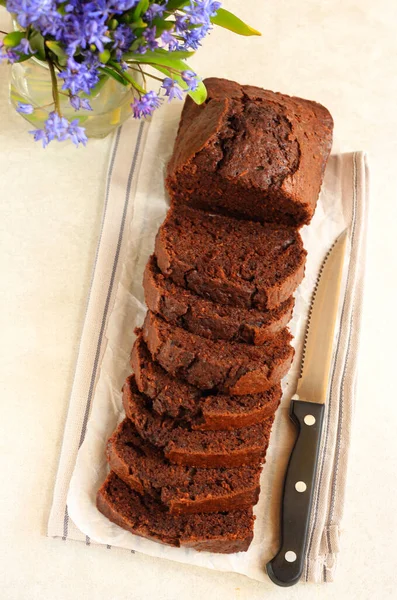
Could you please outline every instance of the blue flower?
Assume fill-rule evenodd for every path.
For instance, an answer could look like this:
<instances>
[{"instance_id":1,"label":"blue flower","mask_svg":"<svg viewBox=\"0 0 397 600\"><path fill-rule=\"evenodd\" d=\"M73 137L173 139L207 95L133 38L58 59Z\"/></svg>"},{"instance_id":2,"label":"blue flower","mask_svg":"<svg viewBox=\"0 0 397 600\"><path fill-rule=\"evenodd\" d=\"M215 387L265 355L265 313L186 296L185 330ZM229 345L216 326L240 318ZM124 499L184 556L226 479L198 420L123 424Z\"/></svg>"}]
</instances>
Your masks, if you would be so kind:
<instances>
[{"instance_id":1,"label":"blue flower","mask_svg":"<svg viewBox=\"0 0 397 600\"><path fill-rule=\"evenodd\" d=\"M19 101L16 109L17 111L18 112L22 114L32 114L34 111L34 109L32 105L30 104L20 102Z\"/></svg>"},{"instance_id":2,"label":"blue flower","mask_svg":"<svg viewBox=\"0 0 397 600\"><path fill-rule=\"evenodd\" d=\"M190 5L185 6L181 9L186 13L182 17L176 18L176 27L178 34L183 38L184 43L179 45L177 49L189 50L187 49L197 50L201 44L201 40L207 35L212 26L211 21L211 17L215 15L222 4L213 0L190 0Z\"/></svg>"},{"instance_id":3,"label":"blue flower","mask_svg":"<svg viewBox=\"0 0 397 600\"><path fill-rule=\"evenodd\" d=\"M125 24L122 24L117 27L113 33L113 39L114 41L113 48L117 48L123 52L128 51L131 45L135 38L135 36L129 26Z\"/></svg>"},{"instance_id":4,"label":"blue flower","mask_svg":"<svg viewBox=\"0 0 397 600\"><path fill-rule=\"evenodd\" d=\"M73 5L71 1L67 6L67 10L71 12L73 11L77 12L82 11L84 15L91 17L97 17L101 18L105 16L107 18L112 11L107 0L94 0L87 2L83 2L80 0L78 0L73 3Z\"/></svg>"},{"instance_id":5,"label":"blue flower","mask_svg":"<svg viewBox=\"0 0 397 600\"><path fill-rule=\"evenodd\" d=\"M60 14L56 9L56 5L43 14L34 24L35 28L44 36L49 35L53 36L55 39L60 40L67 29L66 25L66 16ZM65 41L65 47L67 44Z\"/></svg>"},{"instance_id":6,"label":"blue flower","mask_svg":"<svg viewBox=\"0 0 397 600\"><path fill-rule=\"evenodd\" d=\"M72 58L68 58L66 70L60 72L58 76L65 81L64 82L62 89L70 91L72 95L76 95L80 92L89 94L91 89L98 83L99 79L98 68L99 64L94 57L89 57L85 62L79 63ZM89 58L93 59L91 65Z\"/></svg>"},{"instance_id":7,"label":"blue flower","mask_svg":"<svg viewBox=\"0 0 397 600\"><path fill-rule=\"evenodd\" d=\"M61 14L56 10L51 13L42 16L35 26L44 36L48 35L52 36L61 43L69 56L73 56L78 49L85 49L93 45L102 53L104 49L104 46L110 42L108 34L108 27L106 23L109 15L109 10L105 0L97 0L94 2L83 2L80 0L69 1L65 6L65 14Z\"/></svg>"},{"instance_id":8,"label":"blue flower","mask_svg":"<svg viewBox=\"0 0 397 600\"><path fill-rule=\"evenodd\" d=\"M144 37L147 43L147 45L150 50L154 50L158 47L158 43L156 39L156 28L155 26L153 27L147 27L143 33L143 37Z\"/></svg>"},{"instance_id":9,"label":"blue flower","mask_svg":"<svg viewBox=\"0 0 397 600\"><path fill-rule=\"evenodd\" d=\"M190 5L183 7L184 12L188 15L190 23L195 24L201 24L208 23L211 17L215 16L221 5L221 3L216 1L210 0L190 0Z\"/></svg>"},{"instance_id":10,"label":"blue flower","mask_svg":"<svg viewBox=\"0 0 397 600\"><path fill-rule=\"evenodd\" d=\"M24 55L32 55L36 53L36 51L32 49L32 48L28 39L26 38L22 38L19 44L13 48L14 51Z\"/></svg>"},{"instance_id":11,"label":"blue flower","mask_svg":"<svg viewBox=\"0 0 397 600\"><path fill-rule=\"evenodd\" d=\"M188 27L187 16L185 15L181 15L177 14L175 17L175 28L178 35L184 35Z\"/></svg>"},{"instance_id":12,"label":"blue flower","mask_svg":"<svg viewBox=\"0 0 397 600\"><path fill-rule=\"evenodd\" d=\"M161 40L164 45L168 47L170 51L175 50L178 45L178 40L173 36L172 31L166 30L161 34Z\"/></svg>"},{"instance_id":13,"label":"blue flower","mask_svg":"<svg viewBox=\"0 0 397 600\"><path fill-rule=\"evenodd\" d=\"M183 91L180 87L176 81L168 77L166 77L163 81L161 88L165 89L165 96L169 96L169 102L175 98L182 100L183 98Z\"/></svg>"},{"instance_id":14,"label":"blue flower","mask_svg":"<svg viewBox=\"0 0 397 600\"><path fill-rule=\"evenodd\" d=\"M86 135L84 127L79 126L79 122L77 118L71 122L68 128L68 138L77 146L80 144L86 145L88 139Z\"/></svg>"},{"instance_id":15,"label":"blue flower","mask_svg":"<svg viewBox=\"0 0 397 600\"><path fill-rule=\"evenodd\" d=\"M134 118L140 118L143 116L151 116L155 109L157 109L161 104L161 100L158 96L154 91L150 91L139 99L137 98L131 105L133 112Z\"/></svg>"},{"instance_id":16,"label":"blue flower","mask_svg":"<svg viewBox=\"0 0 397 600\"><path fill-rule=\"evenodd\" d=\"M39 21L42 16L49 13L51 11L56 7L56 3L52 0L7 0L6 7L9 13L16 14L18 22L22 27L26 27Z\"/></svg>"},{"instance_id":17,"label":"blue flower","mask_svg":"<svg viewBox=\"0 0 397 600\"><path fill-rule=\"evenodd\" d=\"M144 16L144 20L148 20L151 21L155 18L163 16L165 11L167 7L166 6L168 2L168 0L165 4L161 5L155 3L150 6L146 12Z\"/></svg>"},{"instance_id":18,"label":"blue flower","mask_svg":"<svg viewBox=\"0 0 397 600\"><path fill-rule=\"evenodd\" d=\"M44 125L44 129L38 129L28 132L33 135L35 141L41 141L44 148L53 140L61 141L65 141L69 139L77 146L80 144L86 145L87 139L84 128L80 127L77 119L70 122L65 118L59 115L55 112L51 112Z\"/></svg>"},{"instance_id":19,"label":"blue flower","mask_svg":"<svg viewBox=\"0 0 397 600\"><path fill-rule=\"evenodd\" d=\"M48 145L50 140L48 138L46 131L43 129L35 129L37 130L29 131L29 133L33 135L35 141L41 141L44 149L47 145Z\"/></svg>"},{"instance_id":20,"label":"blue flower","mask_svg":"<svg viewBox=\"0 0 397 600\"><path fill-rule=\"evenodd\" d=\"M135 53L137 53L143 55L147 52L147 47L141 44L136 48Z\"/></svg>"},{"instance_id":21,"label":"blue flower","mask_svg":"<svg viewBox=\"0 0 397 600\"><path fill-rule=\"evenodd\" d=\"M101 16L91 14L86 5L84 11L77 11L65 15L62 21L62 24L54 34L57 40L63 42L69 51L70 56L79 48L86 49L92 44L102 53L104 49L104 45L110 42L108 35L108 28L106 24L107 14Z\"/></svg>"},{"instance_id":22,"label":"blue flower","mask_svg":"<svg viewBox=\"0 0 397 600\"><path fill-rule=\"evenodd\" d=\"M134 7L138 4L139 0L117 0L119 1L109 2L109 5L110 11L116 14L120 14L129 10Z\"/></svg>"},{"instance_id":23,"label":"blue flower","mask_svg":"<svg viewBox=\"0 0 397 600\"><path fill-rule=\"evenodd\" d=\"M19 60L19 55L13 50L15 49L5 46L3 42L0 42L0 65L3 61L7 61L12 64L18 60Z\"/></svg>"},{"instance_id":24,"label":"blue flower","mask_svg":"<svg viewBox=\"0 0 397 600\"><path fill-rule=\"evenodd\" d=\"M70 98L70 102L71 106L77 111L80 110L87 110L91 111L93 110L90 104L88 99L81 98L78 96L73 96L73 94Z\"/></svg>"},{"instance_id":25,"label":"blue flower","mask_svg":"<svg viewBox=\"0 0 397 600\"><path fill-rule=\"evenodd\" d=\"M186 70L181 73L181 76L184 82L188 85L188 89L189 91L193 91L197 90L199 83L200 79L198 78L197 74L190 70Z\"/></svg>"},{"instance_id":26,"label":"blue flower","mask_svg":"<svg viewBox=\"0 0 397 600\"><path fill-rule=\"evenodd\" d=\"M104 52L104 44L107 44L110 40L107 34L108 32L108 28L105 22L106 15L100 19L96 18L87 18L83 23L82 31L83 35L82 39L80 43L81 47L85 48L90 45L94 44L100 52Z\"/></svg>"},{"instance_id":27,"label":"blue flower","mask_svg":"<svg viewBox=\"0 0 397 600\"><path fill-rule=\"evenodd\" d=\"M59 141L64 141L68 138L67 131L68 133L69 122L67 119L59 115L55 111L50 113L45 124L45 131L47 135L47 139L50 141L56 139Z\"/></svg>"},{"instance_id":28,"label":"blue flower","mask_svg":"<svg viewBox=\"0 0 397 600\"><path fill-rule=\"evenodd\" d=\"M65 67L63 60L59 76L62 88L68 92L71 105L75 110L91 110L89 99L80 97L82 93L89 95L100 79L103 65L98 57L105 50L109 50L111 58L108 64L109 68L127 69L124 54L137 44L134 54L143 54L161 47L171 53L176 50L196 50L212 27L211 19L222 4L214 0L191 0L174 4L174 8L168 9L169 0L151 0L144 2L140 0L6 0L7 9L14 14L23 29L29 27L43 35L46 40L55 40L66 54L67 58ZM160 96L161 88L170 101L175 98L182 99L185 91L196 91L200 80L193 71L184 70L176 82L171 76L164 79L158 94L153 91L147 92L132 103L133 117L138 118L151 115L163 100ZM52 140L62 141L68 139L77 145L87 143L86 133L77 120L70 122L55 111L49 115L43 128L32 132L34 138L45 146ZM0 62L7 61L12 63L35 53L28 39L24 37L16 47L6 47L0 41ZM128 24L133 10L144 5L147 9L141 16L146 27L137 29L140 38L138 42L133 27ZM171 30L156 29L157 19L165 19L170 14L175 18L175 24ZM31 114L33 106L22 103L16 109L23 114ZM111 61L117 61L118 65L114 65Z\"/></svg>"},{"instance_id":29,"label":"blue flower","mask_svg":"<svg viewBox=\"0 0 397 600\"><path fill-rule=\"evenodd\" d=\"M186 50L192 49L193 50L197 50L201 44L201 40L206 36L211 27L211 24L206 24L199 27L197 27L194 29L186 31L184 35L184 41L185 41L184 45L179 48Z\"/></svg>"}]
</instances>

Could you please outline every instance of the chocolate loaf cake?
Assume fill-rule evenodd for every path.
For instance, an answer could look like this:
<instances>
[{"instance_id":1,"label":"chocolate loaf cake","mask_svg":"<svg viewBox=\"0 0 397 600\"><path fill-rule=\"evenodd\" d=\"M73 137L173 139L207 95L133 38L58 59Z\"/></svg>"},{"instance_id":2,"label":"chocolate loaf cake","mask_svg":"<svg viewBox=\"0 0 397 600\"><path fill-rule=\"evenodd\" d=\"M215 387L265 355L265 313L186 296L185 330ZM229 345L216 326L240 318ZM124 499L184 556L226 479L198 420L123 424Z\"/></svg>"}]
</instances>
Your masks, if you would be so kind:
<instances>
[{"instance_id":1,"label":"chocolate loaf cake","mask_svg":"<svg viewBox=\"0 0 397 600\"><path fill-rule=\"evenodd\" d=\"M178 547L183 546L202 551L229 553L247 550L253 536L253 507L258 500L261 465L265 460L275 413L282 396L281 380L288 371L294 355L288 324L294 307L293 294L304 276L306 255L298 228L312 219L332 141L332 119L325 108L316 103L218 79L208 79L208 100L200 107L186 100L166 182L172 205L156 237L154 255L149 259L144 276L144 293L149 310L130 354L134 372L122 387L126 417L108 441L107 458L111 471L97 495L97 508L112 521L135 535Z\"/></svg>"},{"instance_id":2,"label":"chocolate loaf cake","mask_svg":"<svg viewBox=\"0 0 397 600\"><path fill-rule=\"evenodd\" d=\"M288 330L284 329L274 338L261 346L257 346L209 340L187 332L183 329L169 324L148 310L142 329L143 337L153 358L168 372L203 390L215 390L235 395L256 394L264 391L276 385L289 369L293 358L294 352L290 342L292 338Z\"/></svg>"},{"instance_id":3,"label":"chocolate loaf cake","mask_svg":"<svg viewBox=\"0 0 397 600\"><path fill-rule=\"evenodd\" d=\"M253 529L254 519L252 508L209 514L175 515L171 514L159 503L152 497L147 495L142 496L132 489L115 474L111 472L97 494L97 509L114 523L134 534L161 543L179 547L184 546L200 551L228 553L246 551L253 537Z\"/></svg>"},{"instance_id":4,"label":"chocolate loaf cake","mask_svg":"<svg viewBox=\"0 0 397 600\"><path fill-rule=\"evenodd\" d=\"M174 514L213 512L233 510L255 505L259 495L259 481L261 470L260 466L246 466L235 468L200 469L172 464L167 460L161 452L139 436L131 420L125 419L108 441L107 456L110 467L125 483L141 494L148 494L164 504Z\"/></svg>"},{"instance_id":5,"label":"chocolate loaf cake","mask_svg":"<svg viewBox=\"0 0 397 600\"><path fill-rule=\"evenodd\" d=\"M195 208L219 211L252 220L276 222L299 227L310 222L314 212L332 142L333 121L328 109L317 103L222 79L211 78L205 80L208 92L207 102L199 107L187 96L183 111L172 157L169 163L166 185L174 204L181 205L186 204Z\"/></svg>"},{"instance_id":6,"label":"chocolate loaf cake","mask_svg":"<svg viewBox=\"0 0 397 600\"><path fill-rule=\"evenodd\" d=\"M193 333L207 338L250 343L260 345L286 327L291 318L295 300L291 297L278 307L271 311L250 310L221 304L217 304L175 284L164 276L157 266L156 260L153 255L146 266L143 283L144 287L146 304L151 311L160 315L168 322L183 328Z\"/></svg>"},{"instance_id":7,"label":"chocolate loaf cake","mask_svg":"<svg viewBox=\"0 0 397 600\"><path fill-rule=\"evenodd\" d=\"M244 428L228 431L192 431L186 427L181 426L169 417L162 417L150 410L150 405L144 395L140 394L132 378L123 386L123 403L126 415L133 422L140 437L157 447L162 449L166 458L170 461L177 464L206 468L223 467L237 467L245 465L257 465L263 461L265 457L274 416L270 416L261 423Z\"/></svg>"},{"instance_id":8,"label":"chocolate loaf cake","mask_svg":"<svg viewBox=\"0 0 397 600\"><path fill-rule=\"evenodd\" d=\"M302 280L304 273L306 255L300 235L296 229L272 224L261 224L208 213L181 206L170 209L164 222L158 231L155 244L155 252L159 269L175 283L217 303L248 309L252 308L273 310L288 299Z\"/></svg>"},{"instance_id":9,"label":"chocolate loaf cake","mask_svg":"<svg viewBox=\"0 0 397 600\"><path fill-rule=\"evenodd\" d=\"M136 383L140 391L152 400L151 409L161 415L170 416L187 425L193 430L226 430L246 427L260 422L275 412L280 402L282 391L279 383L262 394L233 396L219 394L213 395L207 395L197 388L187 383L172 377L156 362L152 358L140 334L134 345L131 355L131 364L134 371Z\"/></svg>"}]
</instances>

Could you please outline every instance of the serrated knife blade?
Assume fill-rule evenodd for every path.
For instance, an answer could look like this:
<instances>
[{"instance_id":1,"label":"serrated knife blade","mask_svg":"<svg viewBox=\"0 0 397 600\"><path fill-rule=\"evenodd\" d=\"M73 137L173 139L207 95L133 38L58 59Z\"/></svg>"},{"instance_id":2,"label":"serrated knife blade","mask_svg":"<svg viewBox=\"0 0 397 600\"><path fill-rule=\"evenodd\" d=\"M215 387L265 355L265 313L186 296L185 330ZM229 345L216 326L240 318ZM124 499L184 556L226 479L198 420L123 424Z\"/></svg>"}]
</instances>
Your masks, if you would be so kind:
<instances>
[{"instance_id":1,"label":"serrated knife blade","mask_svg":"<svg viewBox=\"0 0 397 600\"><path fill-rule=\"evenodd\" d=\"M347 234L345 230L337 239L325 257L315 287L309 312L303 351L300 374L294 399L300 399L312 402L324 403L327 395L328 383L332 359L335 325L337 316L347 239Z\"/></svg>"},{"instance_id":2,"label":"serrated knife blade","mask_svg":"<svg viewBox=\"0 0 397 600\"><path fill-rule=\"evenodd\" d=\"M300 373L296 391L291 401L290 416L298 431L294 447L291 454L285 477L281 515L280 548L277 554L267 565L267 572L273 582L281 586L290 586L298 582L302 575L313 496L313 491L318 459L325 405L332 362L334 335L339 305L345 255L348 236L345 230L333 244L323 262L316 284L309 313Z\"/></svg>"}]
</instances>

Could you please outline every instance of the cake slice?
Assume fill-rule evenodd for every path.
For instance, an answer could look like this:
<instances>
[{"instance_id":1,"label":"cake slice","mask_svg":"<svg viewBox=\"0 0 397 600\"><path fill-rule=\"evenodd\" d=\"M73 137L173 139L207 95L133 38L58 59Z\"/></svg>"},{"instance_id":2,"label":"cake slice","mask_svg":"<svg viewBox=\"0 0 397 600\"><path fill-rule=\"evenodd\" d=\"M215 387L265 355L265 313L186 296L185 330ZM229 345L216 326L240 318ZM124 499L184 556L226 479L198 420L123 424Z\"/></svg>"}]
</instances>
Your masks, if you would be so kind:
<instances>
[{"instance_id":1,"label":"cake slice","mask_svg":"<svg viewBox=\"0 0 397 600\"><path fill-rule=\"evenodd\" d=\"M211 78L205 80L208 93L206 104L197 106L191 98L186 98L172 156L168 166L166 185L174 204L183 204L212 211L223 211L245 219L276 222L299 227L310 222L314 212L332 142L333 120L327 109L318 103L223 79Z\"/></svg>"},{"instance_id":2,"label":"cake slice","mask_svg":"<svg viewBox=\"0 0 397 600\"><path fill-rule=\"evenodd\" d=\"M230 394L239 395L260 393L276 385L289 370L295 352L290 344L292 337L287 329L282 330L276 337L261 346L214 341L187 332L183 329L169 324L148 310L142 329L143 337L153 358L169 373L203 390L216 390Z\"/></svg>"},{"instance_id":3,"label":"cake slice","mask_svg":"<svg viewBox=\"0 0 397 600\"><path fill-rule=\"evenodd\" d=\"M275 412L280 402L282 394L281 385L277 384L268 390L259 394L233 396L221 394L207 394L191 385L170 375L156 362L152 358L140 334L135 341L131 355L131 364L134 371L136 383L140 391L152 400L151 408L160 415L167 415L187 424L192 430L225 430L246 427L260 422Z\"/></svg>"},{"instance_id":4,"label":"cake slice","mask_svg":"<svg viewBox=\"0 0 397 600\"><path fill-rule=\"evenodd\" d=\"M155 244L155 253L160 270L175 283L217 303L248 309L273 310L290 298L304 276L306 255L300 235L296 229L273 224L263 224L241 220L180 206L171 208L157 234Z\"/></svg>"},{"instance_id":5,"label":"cake slice","mask_svg":"<svg viewBox=\"0 0 397 600\"><path fill-rule=\"evenodd\" d=\"M193 431L168 417L162 417L150 410L150 403L139 391L133 378L129 378L123 388L123 403L126 415L133 422L140 437L157 447L162 449L166 458L176 464L207 468L224 467L237 467L245 465L257 465L263 461L265 457L274 416L270 416L261 423L240 429L225 431Z\"/></svg>"},{"instance_id":6,"label":"cake slice","mask_svg":"<svg viewBox=\"0 0 397 600\"><path fill-rule=\"evenodd\" d=\"M253 538L253 531L254 519L252 508L227 512L186 515L172 515L149 495L142 496L132 489L118 477L115 473L111 472L97 493L97 509L111 521L133 534L158 542L178 547L182 546L201 551L225 553L233 553L247 550Z\"/></svg>"},{"instance_id":7,"label":"cake slice","mask_svg":"<svg viewBox=\"0 0 397 600\"><path fill-rule=\"evenodd\" d=\"M151 311L160 315L168 322L181 327L197 335L212 339L222 339L228 341L246 342L251 344L260 345L286 327L291 318L294 305L294 298L290 297L278 307L272 310L261 310L238 308L229 305L217 304L175 284L169 279L164 276L157 266L156 260L153 255L149 260L145 270L143 283L145 294L146 304Z\"/></svg>"},{"instance_id":8,"label":"cake slice","mask_svg":"<svg viewBox=\"0 0 397 600\"><path fill-rule=\"evenodd\" d=\"M261 466L245 466L234 468L203 469L172 464L164 457L163 453L141 438L130 419L125 419L107 442L107 456L110 468L128 485L141 494L148 494L165 505L171 513L177 514L228 511L255 505L258 501Z\"/></svg>"}]
</instances>

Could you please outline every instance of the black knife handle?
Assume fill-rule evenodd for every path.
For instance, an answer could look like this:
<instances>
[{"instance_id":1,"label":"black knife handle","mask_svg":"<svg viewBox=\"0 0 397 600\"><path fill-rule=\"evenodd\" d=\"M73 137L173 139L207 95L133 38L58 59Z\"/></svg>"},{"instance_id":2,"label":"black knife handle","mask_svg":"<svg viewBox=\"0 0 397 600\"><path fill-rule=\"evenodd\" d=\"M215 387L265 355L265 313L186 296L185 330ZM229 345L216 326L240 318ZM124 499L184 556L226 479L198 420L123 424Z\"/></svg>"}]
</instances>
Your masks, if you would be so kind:
<instances>
[{"instance_id":1,"label":"black knife handle","mask_svg":"<svg viewBox=\"0 0 397 600\"><path fill-rule=\"evenodd\" d=\"M281 546L279 552L267 565L267 572L271 580L279 586L291 586L298 582L302 574L313 495L313 490L319 451L324 411L324 405L303 401L291 400L290 417L298 429L298 435L289 460L284 485L281 518Z\"/></svg>"}]
</instances>

